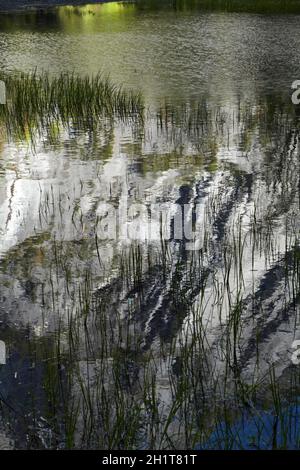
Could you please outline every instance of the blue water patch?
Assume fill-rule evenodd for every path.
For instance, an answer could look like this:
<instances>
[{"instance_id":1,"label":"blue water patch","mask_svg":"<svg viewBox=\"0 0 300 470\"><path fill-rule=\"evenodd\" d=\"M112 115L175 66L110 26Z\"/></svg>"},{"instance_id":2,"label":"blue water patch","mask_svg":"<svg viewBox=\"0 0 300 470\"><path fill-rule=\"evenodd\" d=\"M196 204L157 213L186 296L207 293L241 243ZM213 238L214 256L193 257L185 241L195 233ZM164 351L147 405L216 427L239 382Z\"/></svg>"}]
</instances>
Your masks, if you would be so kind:
<instances>
[{"instance_id":1,"label":"blue water patch","mask_svg":"<svg viewBox=\"0 0 300 470\"><path fill-rule=\"evenodd\" d=\"M263 411L265 410L257 410L254 412L245 412L239 420L233 423L221 421L217 426L206 443L196 446L196 450L201 450L218 449L223 450L227 449L236 450L256 450L287 449L294 450L300 448L300 425L299 414L300 410L299 403L295 405L286 407L278 414L273 410Z\"/></svg>"}]
</instances>

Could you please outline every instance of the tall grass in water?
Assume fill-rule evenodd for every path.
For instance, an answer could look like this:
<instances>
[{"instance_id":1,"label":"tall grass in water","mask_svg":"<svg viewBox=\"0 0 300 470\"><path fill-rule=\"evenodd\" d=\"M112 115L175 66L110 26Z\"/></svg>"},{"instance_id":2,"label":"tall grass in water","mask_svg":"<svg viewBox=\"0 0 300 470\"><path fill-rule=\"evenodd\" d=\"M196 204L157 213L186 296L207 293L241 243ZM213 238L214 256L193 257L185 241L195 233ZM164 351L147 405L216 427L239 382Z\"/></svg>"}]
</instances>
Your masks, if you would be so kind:
<instances>
[{"instance_id":1,"label":"tall grass in water","mask_svg":"<svg viewBox=\"0 0 300 470\"><path fill-rule=\"evenodd\" d=\"M96 124L103 118L117 119L141 118L144 110L141 94L124 90L100 74L91 77L87 76L82 77L72 73L65 73L53 78L47 73L33 73L29 74L21 73L16 75L0 74L0 79L4 81L6 86L7 104L0 107L0 120L9 137L12 135L19 138L30 137L58 124L65 126L86 127L90 128Z\"/></svg>"},{"instance_id":2,"label":"tall grass in water","mask_svg":"<svg viewBox=\"0 0 300 470\"><path fill-rule=\"evenodd\" d=\"M260 348L269 338L270 331L278 331L285 316L297 307L299 287L299 253L296 227L282 260L277 255L268 207L254 202L250 218L243 222L237 212L244 200L249 203L252 185L245 170L235 165L230 176L207 197L203 238L203 247L199 253L184 255L180 249L173 251L172 244L161 240L157 247L142 247L138 244L118 253L115 267L105 274L99 250L102 241L92 237L88 245L81 243L75 251L66 243L53 241L46 255L51 271L44 284L50 288L43 307L55 321L55 334L49 336L53 343L35 348L32 334L30 352L36 349L39 356L34 362L44 364L43 385L47 396L45 414L35 409L33 425L27 420L28 433L37 446L76 448L126 449L131 448L242 448L246 445L239 419L241 409L254 417L258 430L254 436L256 447L270 447L260 436L268 432L257 396L265 397L266 407L274 409L275 419L285 431L287 418L293 423L292 411L286 410L273 370L263 369L263 376L247 371L249 364L254 367L263 360ZM231 122L239 131L243 151L248 152L249 135L261 133L271 147L272 165L264 165L265 177L272 183L279 180L284 186L284 196L298 197L297 184L290 176L298 174L298 156L294 142L299 123L294 113L286 114L276 99L270 103L262 103L254 109L246 107L232 117L218 109L214 113L203 104L178 109L163 106L156 114L158 131L174 141L199 141L210 133L227 136L227 127ZM268 270L261 286L251 282L246 292L245 285L250 259L252 253L252 271L258 256L266 263L272 254L272 269ZM276 287L279 281L291 291L286 293L287 306L272 319L275 302L267 282ZM39 442L41 416L47 420L50 439ZM82 261L97 256L99 261L93 268L89 263L83 267L79 282L76 272ZM291 392L291 400L295 402L299 393L299 372L295 371L296 386ZM40 217L51 218L50 201L48 197ZM62 308L59 298L61 291L65 293L66 306ZM283 193L274 190L273 207L277 196L282 203ZM224 198L224 185L234 190ZM279 205L274 217L288 209ZM76 268L65 262L75 256ZM39 381L36 368L32 371L33 381ZM277 430L271 446L278 447ZM60 202L53 205L53 211L60 211ZM75 212L74 221L85 222ZM197 195L206 198L200 185ZM284 436L282 447L288 447L289 443ZM103 281L99 287L97 276ZM32 402L38 408L38 400ZM268 397L265 390L269 386Z\"/></svg>"}]
</instances>

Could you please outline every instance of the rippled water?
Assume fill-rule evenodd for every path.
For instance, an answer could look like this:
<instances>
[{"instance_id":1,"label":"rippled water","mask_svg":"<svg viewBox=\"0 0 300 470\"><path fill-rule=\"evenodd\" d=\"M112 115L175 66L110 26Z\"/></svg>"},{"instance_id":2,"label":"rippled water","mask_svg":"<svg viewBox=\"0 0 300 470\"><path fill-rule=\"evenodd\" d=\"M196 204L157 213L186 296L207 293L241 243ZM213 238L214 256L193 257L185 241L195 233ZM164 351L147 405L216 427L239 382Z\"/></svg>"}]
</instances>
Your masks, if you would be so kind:
<instances>
[{"instance_id":1,"label":"rippled water","mask_svg":"<svg viewBox=\"0 0 300 470\"><path fill-rule=\"evenodd\" d=\"M176 98L197 97L202 93L207 94L213 102L235 97L240 93L252 96L261 91L282 91L290 88L290 84L299 74L299 54L300 47L299 16L261 15L169 11L139 12L134 5L108 4L80 8L64 7L46 12L29 13L17 16L2 15L0 35L1 53L0 63L2 69L31 70L36 67L49 70L54 73L67 69L82 73L94 73L101 69L110 73L114 81L123 83L127 86L142 89L149 99L170 97L172 100Z\"/></svg>"},{"instance_id":2,"label":"rippled water","mask_svg":"<svg viewBox=\"0 0 300 470\"><path fill-rule=\"evenodd\" d=\"M278 416L282 409L273 398L277 384L283 391L282 403L293 389L292 406L297 398L298 370L291 362L293 340L298 339L299 287L299 139L298 110L290 102L291 83L300 77L300 16L265 15L180 11L140 11L133 5L111 3L78 8L63 7L52 10L0 16L0 70L7 72L46 70L54 75L66 70L81 74L108 73L114 82L142 92L146 102L145 122L102 122L97 130L59 129L56 143L48 142L46 134L38 137L33 148L31 140L22 141L0 134L0 333L9 349L8 365L1 368L1 398L7 407L5 419L18 447L110 446L169 447L171 436L176 447L224 447L224 416L227 403L235 419L241 406L250 409L249 432L231 447L272 447L274 440L265 440L265 406ZM165 203L169 208L198 207L200 212L200 237L196 251L186 250L186 241L171 240L161 245L158 219L156 239L145 242L145 234L138 233L136 239L94 240L102 203L120 204L124 201L146 205ZM139 414L150 416L147 406L156 406L161 422L174 412L169 437L157 430L155 437L137 425L131 441L105 441L114 425L95 412L99 402L91 412L82 399L82 382L91 390L98 390L97 376L112 390L108 409L115 409L120 396L113 394L117 376L121 378L126 420L133 422L131 400L140 405ZM59 381L71 392L73 403L80 402L76 434L67 431L65 398L54 399ZM156 377L157 402L142 397L148 372ZM82 414L97 421L100 435L85 436ZM299 429L290 439L279 438L282 446L298 447ZM78 343L68 335L78 316ZM135 213L131 215L124 223L135 234ZM207 395L214 396L215 422L210 413ZM253 437L257 415L264 431ZM65 372L71 364L75 372L70 381ZM186 383L193 393L182 400ZM237 395L240 402L235 413L231 404ZM55 349L62 331L62 352ZM177 401L183 400L179 411L172 408ZM184 422L185 434L177 423Z\"/></svg>"}]
</instances>

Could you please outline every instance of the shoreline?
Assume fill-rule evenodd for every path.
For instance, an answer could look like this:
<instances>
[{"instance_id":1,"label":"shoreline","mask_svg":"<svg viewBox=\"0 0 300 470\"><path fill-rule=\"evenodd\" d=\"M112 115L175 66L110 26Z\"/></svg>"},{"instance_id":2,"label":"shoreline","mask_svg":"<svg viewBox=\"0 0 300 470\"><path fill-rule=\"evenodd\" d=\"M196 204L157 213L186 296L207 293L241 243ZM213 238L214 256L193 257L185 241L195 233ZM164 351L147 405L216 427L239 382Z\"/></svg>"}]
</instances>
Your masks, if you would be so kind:
<instances>
[{"instance_id":1,"label":"shoreline","mask_svg":"<svg viewBox=\"0 0 300 470\"><path fill-rule=\"evenodd\" d=\"M29 10L42 9L50 8L69 5L72 6L77 6L89 4L98 4L111 2L117 0L0 0L0 13L8 13L17 12L15 13L25 12Z\"/></svg>"}]
</instances>

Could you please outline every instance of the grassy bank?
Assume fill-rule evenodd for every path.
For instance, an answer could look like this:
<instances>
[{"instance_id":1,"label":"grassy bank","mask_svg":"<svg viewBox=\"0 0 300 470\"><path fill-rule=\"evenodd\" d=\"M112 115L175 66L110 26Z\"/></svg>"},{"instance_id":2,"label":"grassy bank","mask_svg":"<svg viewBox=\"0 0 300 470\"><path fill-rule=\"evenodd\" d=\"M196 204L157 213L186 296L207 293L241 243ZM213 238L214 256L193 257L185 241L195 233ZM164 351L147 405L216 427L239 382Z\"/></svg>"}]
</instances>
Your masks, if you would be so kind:
<instances>
[{"instance_id":1,"label":"grassy bank","mask_svg":"<svg viewBox=\"0 0 300 470\"><path fill-rule=\"evenodd\" d=\"M139 9L156 9L173 8L177 10L190 10L195 9L213 11L243 12L264 13L300 13L300 0L128 0L123 3L135 3ZM110 2L107 0L19 0L0 0L0 11L21 11L38 8L47 8L68 5L78 6L87 4L106 3Z\"/></svg>"},{"instance_id":2,"label":"grassy bank","mask_svg":"<svg viewBox=\"0 0 300 470\"><path fill-rule=\"evenodd\" d=\"M141 8L168 8L172 7L179 10L187 10L194 9L214 11L242 12L265 13L300 13L300 0L217 0L136 0L137 5Z\"/></svg>"}]
</instances>

